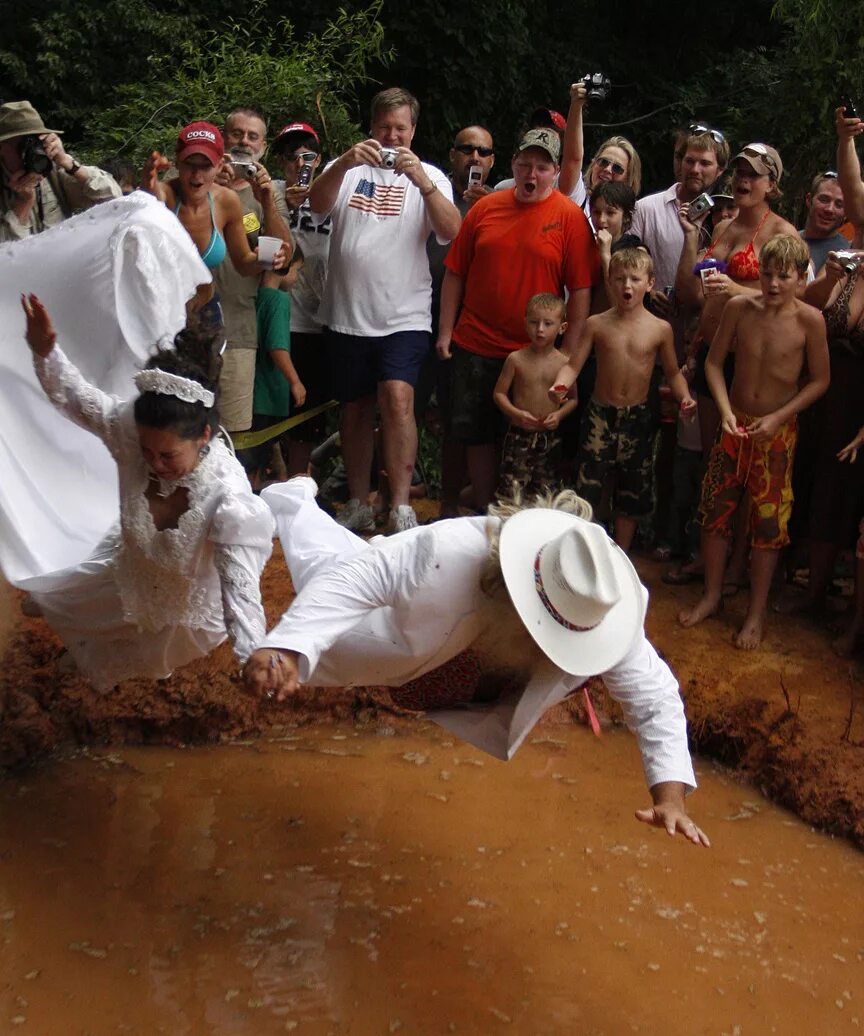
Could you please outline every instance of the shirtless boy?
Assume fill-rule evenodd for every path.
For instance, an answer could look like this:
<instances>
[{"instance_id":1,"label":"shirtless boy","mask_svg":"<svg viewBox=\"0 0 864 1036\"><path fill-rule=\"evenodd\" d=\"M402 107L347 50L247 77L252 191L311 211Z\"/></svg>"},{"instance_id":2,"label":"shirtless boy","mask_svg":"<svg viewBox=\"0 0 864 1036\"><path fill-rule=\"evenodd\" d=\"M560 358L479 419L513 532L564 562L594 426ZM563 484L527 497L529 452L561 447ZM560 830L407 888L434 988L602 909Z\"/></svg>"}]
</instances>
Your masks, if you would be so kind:
<instances>
[{"instance_id":1,"label":"shirtless boy","mask_svg":"<svg viewBox=\"0 0 864 1036\"><path fill-rule=\"evenodd\" d=\"M607 285L613 308L589 318L570 362L560 370L549 395L561 400L571 387L593 347L597 362L597 380L585 417L586 425L579 456L577 492L599 510L607 477L615 475L613 504L615 542L626 551L630 549L639 518L652 510L652 448L655 426L648 400L651 377L658 353L670 388L685 414L695 415L695 405L676 359L671 324L652 315L644 306L644 296L654 288L653 263L645 249L635 248L618 251L611 255Z\"/></svg>"},{"instance_id":2,"label":"shirtless boy","mask_svg":"<svg viewBox=\"0 0 864 1036\"><path fill-rule=\"evenodd\" d=\"M564 300L553 294L545 293L533 296L526 306L526 325L529 341L527 346L508 355L493 391L494 402L509 420L510 425L503 444L498 496L510 496L517 487L524 494L537 493L558 483L556 467L560 450L559 422L576 407L576 399L562 403L549 397L547 390L566 358L556 347L556 340L566 329Z\"/></svg>"},{"instance_id":3,"label":"shirtless boy","mask_svg":"<svg viewBox=\"0 0 864 1036\"><path fill-rule=\"evenodd\" d=\"M765 243L760 255L760 296L742 295L728 300L706 361L706 377L721 415L721 436L712 449L703 483L700 510L705 570L705 592L694 608L680 612L679 623L689 628L716 612L721 604L722 580L733 516L745 489L751 493L750 515L752 544L751 591L747 616L734 642L741 649L757 648L763 635L768 595L780 548L788 542L787 526L792 504L791 476L797 433L796 415L825 393L829 382L829 360L824 319L819 311L796 298L800 287L805 283L810 256L807 247L797 235L778 234ZM730 350L735 352L735 372L729 394L723 376L723 363ZM806 360L807 379L801 386L800 379Z\"/></svg>"}]
</instances>

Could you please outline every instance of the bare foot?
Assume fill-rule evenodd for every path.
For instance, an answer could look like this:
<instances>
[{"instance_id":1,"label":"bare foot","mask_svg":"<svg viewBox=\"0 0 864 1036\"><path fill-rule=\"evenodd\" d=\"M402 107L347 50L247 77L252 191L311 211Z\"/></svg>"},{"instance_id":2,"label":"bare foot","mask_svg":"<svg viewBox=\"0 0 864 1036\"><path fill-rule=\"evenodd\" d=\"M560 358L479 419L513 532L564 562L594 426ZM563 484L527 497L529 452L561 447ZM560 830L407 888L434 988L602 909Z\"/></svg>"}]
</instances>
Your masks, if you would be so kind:
<instances>
[{"instance_id":1,"label":"bare foot","mask_svg":"<svg viewBox=\"0 0 864 1036\"><path fill-rule=\"evenodd\" d=\"M688 629L709 617L718 614L722 607L722 598L715 598L703 596L692 609L681 611L678 617L679 624Z\"/></svg>"},{"instance_id":2,"label":"bare foot","mask_svg":"<svg viewBox=\"0 0 864 1036\"><path fill-rule=\"evenodd\" d=\"M758 615L754 616L748 615L744 623L734 641L736 647L743 650L752 650L756 648L760 645L762 639L764 628L764 615Z\"/></svg>"}]
</instances>

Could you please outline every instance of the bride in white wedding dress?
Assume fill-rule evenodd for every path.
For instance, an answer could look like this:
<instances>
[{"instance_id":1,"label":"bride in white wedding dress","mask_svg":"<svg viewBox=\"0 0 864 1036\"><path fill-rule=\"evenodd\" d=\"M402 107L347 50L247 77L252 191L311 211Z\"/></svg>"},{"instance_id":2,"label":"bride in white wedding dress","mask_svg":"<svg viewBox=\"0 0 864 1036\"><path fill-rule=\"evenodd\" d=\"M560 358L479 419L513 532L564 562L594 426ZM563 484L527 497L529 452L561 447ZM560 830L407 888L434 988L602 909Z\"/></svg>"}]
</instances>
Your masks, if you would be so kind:
<instances>
[{"instance_id":1,"label":"bride in white wedding dress","mask_svg":"<svg viewBox=\"0 0 864 1036\"><path fill-rule=\"evenodd\" d=\"M174 475L145 463L134 414L135 379L159 344L170 344L187 319L186 302L211 278L188 234L163 204L139 190L125 199L106 202L26 240L0 246L0 570L11 585L32 593L86 675L103 689L131 676L158 677L230 637L242 658L264 625L257 589L259 573L271 549L272 520L265 506L252 496L235 460L221 442L212 442L176 496L160 497L150 486L165 491ZM23 341L26 319L19 298L32 292L44 301L53 318L63 353L37 360L60 409L45 394ZM68 420L76 406L82 411L78 423Z\"/></svg>"},{"instance_id":2,"label":"bride in white wedding dress","mask_svg":"<svg viewBox=\"0 0 864 1036\"><path fill-rule=\"evenodd\" d=\"M19 582L66 646L79 669L101 690L132 676L165 677L176 667L206 654L229 635L238 658L243 662L266 633L259 589L260 573L271 552L274 522L268 507L253 495L243 469L218 434L215 370L206 368L213 354L212 333L184 331L177 335L174 350L160 350L134 378L139 396L124 402L88 383L61 350L48 312L35 295L21 298L36 375L48 398L64 416L103 440L117 466L121 517L86 560L69 568Z\"/></svg>"}]
</instances>

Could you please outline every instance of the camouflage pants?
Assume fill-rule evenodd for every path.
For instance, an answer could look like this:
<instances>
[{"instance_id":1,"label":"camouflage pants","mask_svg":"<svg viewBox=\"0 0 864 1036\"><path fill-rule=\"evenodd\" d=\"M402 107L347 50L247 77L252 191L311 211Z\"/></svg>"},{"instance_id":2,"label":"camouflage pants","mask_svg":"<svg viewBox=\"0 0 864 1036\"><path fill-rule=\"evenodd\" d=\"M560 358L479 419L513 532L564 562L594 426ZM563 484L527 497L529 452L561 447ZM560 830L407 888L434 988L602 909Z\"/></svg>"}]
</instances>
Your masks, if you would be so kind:
<instances>
[{"instance_id":1,"label":"camouflage pants","mask_svg":"<svg viewBox=\"0 0 864 1036\"><path fill-rule=\"evenodd\" d=\"M561 439L558 431L529 431L510 425L503 443L497 496L508 497L516 487L524 494L533 495L548 489L555 489L560 485L557 472L560 453Z\"/></svg>"},{"instance_id":2,"label":"camouflage pants","mask_svg":"<svg viewBox=\"0 0 864 1036\"><path fill-rule=\"evenodd\" d=\"M592 398L586 411L584 436L579 453L577 491L596 510L600 505L604 484L608 476L614 475L615 483L612 504L613 513L635 518L650 513L653 506L652 453L655 424L648 402L626 407L618 407L602 404Z\"/></svg>"}]
</instances>

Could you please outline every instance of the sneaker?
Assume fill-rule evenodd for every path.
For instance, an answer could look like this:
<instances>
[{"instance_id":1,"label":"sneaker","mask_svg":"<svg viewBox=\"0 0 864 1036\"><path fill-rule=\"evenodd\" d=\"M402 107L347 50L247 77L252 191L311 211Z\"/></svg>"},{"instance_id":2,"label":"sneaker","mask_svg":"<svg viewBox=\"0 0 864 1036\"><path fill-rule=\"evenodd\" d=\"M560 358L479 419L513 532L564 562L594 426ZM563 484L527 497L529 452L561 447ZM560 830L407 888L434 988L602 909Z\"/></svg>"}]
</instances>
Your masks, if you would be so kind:
<instances>
[{"instance_id":1,"label":"sneaker","mask_svg":"<svg viewBox=\"0 0 864 1036\"><path fill-rule=\"evenodd\" d=\"M367 504L362 504L358 498L351 498L343 508L337 519L338 524L356 533L371 532L376 531L373 509Z\"/></svg>"},{"instance_id":2,"label":"sneaker","mask_svg":"<svg viewBox=\"0 0 864 1036\"><path fill-rule=\"evenodd\" d=\"M417 527L418 523L416 514L413 508L409 505L401 505L390 511L389 531L395 533L402 532Z\"/></svg>"}]
</instances>

